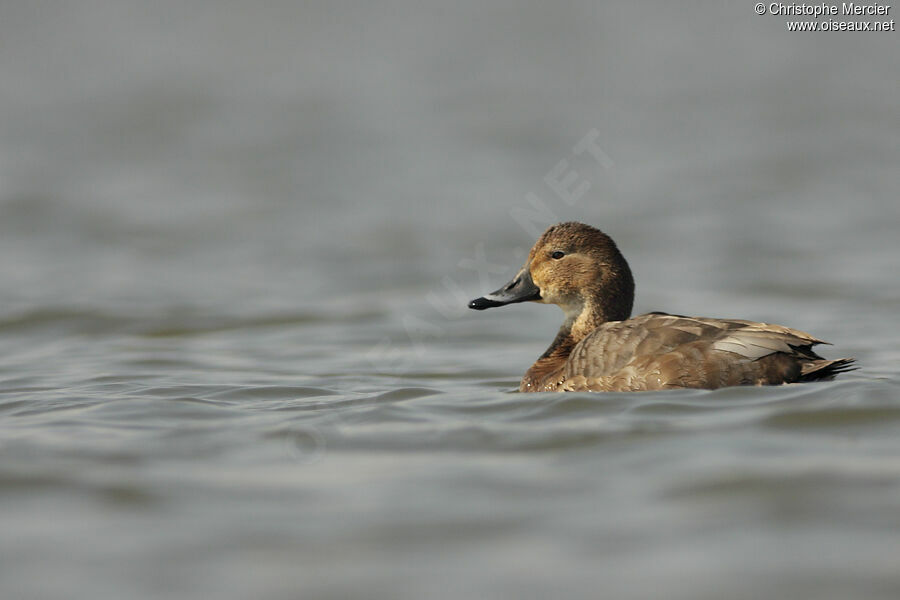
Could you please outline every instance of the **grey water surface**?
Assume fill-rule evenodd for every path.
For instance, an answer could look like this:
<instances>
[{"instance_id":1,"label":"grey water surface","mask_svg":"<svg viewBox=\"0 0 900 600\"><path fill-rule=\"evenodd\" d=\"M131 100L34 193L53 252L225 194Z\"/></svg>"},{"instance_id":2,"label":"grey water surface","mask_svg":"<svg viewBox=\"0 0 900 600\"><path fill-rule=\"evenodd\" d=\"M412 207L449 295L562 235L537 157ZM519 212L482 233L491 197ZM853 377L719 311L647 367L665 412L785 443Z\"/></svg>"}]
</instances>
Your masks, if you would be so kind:
<instances>
[{"instance_id":1,"label":"grey water surface","mask_svg":"<svg viewBox=\"0 0 900 600\"><path fill-rule=\"evenodd\" d=\"M698 598L900 598L900 60L897 32L787 32L784 17L754 14L752 3L456 2L39 2L5 2L0 9L0 592L3 598ZM638 281L635 310L762 320L795 327L832 342L824 356L855 356L862 368L831 383L642 394L513 394L521 374L550 342L562 318L555 306L519 305L476 314L465 302L499 286L518 270L537 232L553 221L571 219L598 225L618 241ZM568 198L552 189L567 176Z\"/></svg>"}]
</instances>

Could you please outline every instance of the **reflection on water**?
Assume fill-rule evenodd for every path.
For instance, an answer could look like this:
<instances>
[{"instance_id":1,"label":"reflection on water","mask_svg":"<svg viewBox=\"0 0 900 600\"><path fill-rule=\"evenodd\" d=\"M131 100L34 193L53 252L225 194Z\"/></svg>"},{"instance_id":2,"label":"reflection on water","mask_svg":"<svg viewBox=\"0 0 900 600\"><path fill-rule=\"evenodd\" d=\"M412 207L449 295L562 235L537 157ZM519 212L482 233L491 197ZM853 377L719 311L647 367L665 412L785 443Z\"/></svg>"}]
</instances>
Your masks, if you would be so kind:
<instances>
[{"instance_id":1,"label":"reflection on water","mask_svg":"<svg viewBox=\"0 0 900 600\"><path fill-rule=\"evenodd\" d=\"M0 125L0 585L4 597L180 598L317 597L636 597L703 598L737 597L895 598L899 592L897 519L900 473L896 256L900 178L895 120L898 90L894 34L788 34L776 17L753 15L751 7L574 4L456 4L433 11L404 2L348 7L303 4L154 6L99 2L48 9L37 2L6 7L0 25L3 118ZM520 304L486 316L465 309L465 301L504 282L521 266L536 227L571 218L603 227L615 238L636 273L637 309L772 321L806 330L836 344L829 356L856 356L863 369L825 384L641 394L516 394L517 379L554 336L561 315L551 307ZM591 186L576 198L557 195L550 183L569 171ZM574 149L591 132L606 162Z\"/></svg>"}]
</instances>

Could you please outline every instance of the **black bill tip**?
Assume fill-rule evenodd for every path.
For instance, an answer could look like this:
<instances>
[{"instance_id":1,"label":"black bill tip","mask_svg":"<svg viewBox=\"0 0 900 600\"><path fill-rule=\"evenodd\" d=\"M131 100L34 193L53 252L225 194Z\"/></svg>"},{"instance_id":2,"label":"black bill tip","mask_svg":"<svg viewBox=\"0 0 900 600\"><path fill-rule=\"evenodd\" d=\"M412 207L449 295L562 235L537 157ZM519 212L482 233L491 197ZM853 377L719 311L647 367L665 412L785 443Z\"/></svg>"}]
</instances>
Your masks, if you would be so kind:
<instances>
[{"instance_id":1,"label":"black bill tip","mask_svg":"<svg viewBox=\"0 0 900 600\"><path fill-rule=\"evenodd\" d=\"M481 297L473 300L468 303L468 308L476 310L484 310L488 308L500 306L505 303L487 299L486 297Z\"/></svg>"}]
</instances>

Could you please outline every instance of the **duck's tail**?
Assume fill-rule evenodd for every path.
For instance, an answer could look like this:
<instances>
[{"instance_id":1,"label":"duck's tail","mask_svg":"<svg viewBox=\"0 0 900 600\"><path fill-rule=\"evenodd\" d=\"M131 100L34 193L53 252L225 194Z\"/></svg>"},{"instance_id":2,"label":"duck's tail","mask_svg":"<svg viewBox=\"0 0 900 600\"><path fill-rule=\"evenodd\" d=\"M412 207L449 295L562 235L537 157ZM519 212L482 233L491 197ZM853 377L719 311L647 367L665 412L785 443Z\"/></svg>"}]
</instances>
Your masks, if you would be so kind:
<instances>
[{"instance_id":1,"label":"duck's tail","mask_svg":"<svg viewBox=\"0 0 900 600\"><path fill-rule=\"evenodd\" d=\"M819 381L828 381L833 380L835 376L841 373L854 370L858 368L855 364L855 358L842 358L833 360L821 359L808 361L802 364L800 377L798 379L799 382Z\"/></svg>"}]
</instances>

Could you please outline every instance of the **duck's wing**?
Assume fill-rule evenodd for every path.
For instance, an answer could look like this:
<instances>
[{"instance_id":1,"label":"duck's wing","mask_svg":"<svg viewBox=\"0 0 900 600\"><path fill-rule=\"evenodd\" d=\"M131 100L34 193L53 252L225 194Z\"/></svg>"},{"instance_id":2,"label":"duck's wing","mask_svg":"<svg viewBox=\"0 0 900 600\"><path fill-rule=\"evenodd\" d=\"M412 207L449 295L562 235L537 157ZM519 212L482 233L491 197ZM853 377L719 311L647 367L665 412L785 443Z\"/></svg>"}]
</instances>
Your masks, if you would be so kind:
<instances>
[{"instance_id":1,"label":"duck's wing","mask_svg":"<svg viewBox=\"0 0 900 600\"><path fill-rule=\"evenodd\" d=\"M778 325L741 320L689 317L659 313L649 313L624 321L605 323L576 345L569 357L566 368L566 379L571 389L659 389L675 387L715 388L727 385L762 383L781 383L806 379L825 378L849 367L851 359L825 360L812 351L813 346L824 342L804 332Z\"/></svg>"}]
</instances>

